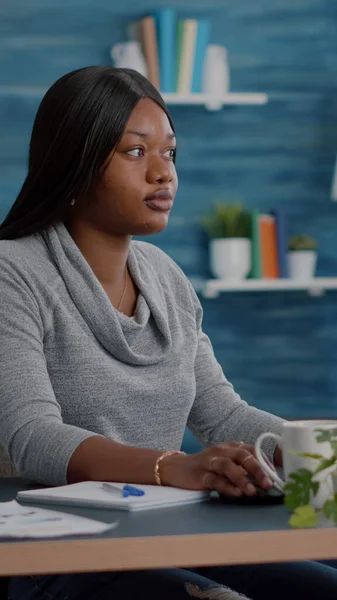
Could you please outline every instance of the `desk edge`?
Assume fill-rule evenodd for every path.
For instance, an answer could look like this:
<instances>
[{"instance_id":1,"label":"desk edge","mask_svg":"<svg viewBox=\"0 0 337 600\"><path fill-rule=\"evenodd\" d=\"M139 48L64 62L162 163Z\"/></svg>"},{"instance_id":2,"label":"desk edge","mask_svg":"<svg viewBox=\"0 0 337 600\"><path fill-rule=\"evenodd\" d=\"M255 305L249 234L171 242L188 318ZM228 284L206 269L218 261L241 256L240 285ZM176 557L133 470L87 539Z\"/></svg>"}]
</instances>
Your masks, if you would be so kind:
<instances>
[{"instance_id":1,"label":"desk edge","mask_svg":"<svg viewBox=\"0 0 337 600\"><path fill-rule=\"evenodd\" d=\"M315 559L320 560L337 558L337 528L335 529L322 529L243 532L212 534L137 537L100 539L52 540L0 543L0 576L109 571L202 566L278 562L294 560Z\"/></svg>"}]
</instances>

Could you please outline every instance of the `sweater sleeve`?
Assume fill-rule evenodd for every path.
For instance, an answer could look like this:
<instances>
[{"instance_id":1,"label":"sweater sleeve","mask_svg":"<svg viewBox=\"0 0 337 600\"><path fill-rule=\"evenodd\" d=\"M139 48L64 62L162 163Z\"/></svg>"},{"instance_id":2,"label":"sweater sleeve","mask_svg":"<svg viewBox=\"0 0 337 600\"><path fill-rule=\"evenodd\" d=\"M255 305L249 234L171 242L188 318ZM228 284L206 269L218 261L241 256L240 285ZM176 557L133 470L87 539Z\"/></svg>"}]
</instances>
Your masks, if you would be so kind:
<instances>
[{"instance_id":1,"label":"sweater sleeve","mask_svg":"<svg viewBox=\"0 0 337 600\"><path fill-rule=\"evenodd\" d=\"M87 430L63 423L60 406L55 396L48 373L43 343L44 329L38 305L30 286L28 277L24 277L7 259L2 259L0 263L0 387L0 440L10 457L16 469L23 476L46 485L62 485L67 483L67 468L70 457L81 442L95 434Z\"/></svg>"},{"instance_id":2,"label":"sweater sleeve","mask_svg":"<svg viewBox=\"0 0 337 600\"><path fill-rule=\"evenodd\" d=\"M249 444L254 444L259 435L264 432L271 431L275 433L281 433L283 420L276 416L248 405L234 390L232 385L226 378L220 365L215 358L212 346L208 337L202 330L202 308L198 299L193 290L196 306L198 337L198 344L195 365L196 391L195 400L189 415L188 425L192 432L204 445L208 446L227 441L244 441ZM265 442L264 449L269 459L272 460L276 444L274 440L270 439Z\"/></svg>"}]
</instances>

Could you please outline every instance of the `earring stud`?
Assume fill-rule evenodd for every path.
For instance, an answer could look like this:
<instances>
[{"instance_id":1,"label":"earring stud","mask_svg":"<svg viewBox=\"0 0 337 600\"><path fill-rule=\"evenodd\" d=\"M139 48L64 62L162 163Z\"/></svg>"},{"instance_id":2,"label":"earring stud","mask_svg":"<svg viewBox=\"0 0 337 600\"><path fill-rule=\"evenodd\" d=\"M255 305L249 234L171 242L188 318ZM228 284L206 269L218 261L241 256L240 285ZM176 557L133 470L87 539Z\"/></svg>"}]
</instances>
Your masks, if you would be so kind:
<instances>
[{"instance_id":1,"label":"earring stud","mask_svg":"<svg viewBox=\"0 0 337 600\"><path fill-rule=\"evenodd\" d=\"M76 200L77 199L73 198L70 203L71 206L74 206L76 201Z\"/></svg>"}]
</instances>

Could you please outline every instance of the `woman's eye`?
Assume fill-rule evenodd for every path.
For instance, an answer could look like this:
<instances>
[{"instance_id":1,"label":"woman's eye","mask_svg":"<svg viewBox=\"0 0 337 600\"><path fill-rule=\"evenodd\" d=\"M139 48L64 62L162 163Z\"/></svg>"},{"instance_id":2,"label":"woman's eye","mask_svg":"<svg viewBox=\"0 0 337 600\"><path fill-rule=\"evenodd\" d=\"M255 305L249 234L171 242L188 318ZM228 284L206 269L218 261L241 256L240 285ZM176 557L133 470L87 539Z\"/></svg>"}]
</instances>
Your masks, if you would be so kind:
<instances>
[{"instance_id":1,"label":"woman's eye","mask_svg":"<svg viewBox=\"0 0 337 600\"><path fill-rule=\"evenodd\" d=\"M142 156L144 153L143 149L140 147L138 147L128 151L127 154L138 157Z\"/></svg>"},{"instance_id":2,"label":"woman's eye","mask_svg":"<svg viewBox=\"0 0 337 600\"><path fill-rule=\"evenodd\" d=\"M168 150L165 152L165 156L168 152L169 154L169 158L173 160L175 159L176 153L176 148L172 148Z\"/></svg>"},{"instance_id":3,"label":"woman's eye","mask_svg":"<svg viewBox=\"0 0 337 600\"><path fill-rule=\"evenodd\" d=\"M142 147L138 147L127 151L128 155L136 157L140 157L144 156L144 150ZM164 156L168 157L169 159L174 160L176 155L176 150L175 148L171 148L164 153Z\"/></svg>"}]
</instances>

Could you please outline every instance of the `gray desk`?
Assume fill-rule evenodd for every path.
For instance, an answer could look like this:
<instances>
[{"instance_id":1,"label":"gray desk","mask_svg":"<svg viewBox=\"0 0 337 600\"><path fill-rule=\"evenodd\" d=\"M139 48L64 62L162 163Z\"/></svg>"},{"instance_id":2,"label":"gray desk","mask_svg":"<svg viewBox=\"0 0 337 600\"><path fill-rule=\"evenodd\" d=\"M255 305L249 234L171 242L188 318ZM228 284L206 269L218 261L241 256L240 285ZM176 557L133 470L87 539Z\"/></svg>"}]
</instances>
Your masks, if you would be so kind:
<instances>
[{"instance_id":1,"label":"gray desk","mask_svg":"<svg viewBox=\"0 0 337 600\"><path fill-rule=\"evenodd\" d=\"M272 562L305 559L337 559L337 528L292 531L287 524L289 515L283 505L247 507L224 504L221 500L213 500L206 503L168 509L160 509L132 514L120 511L49 506L56 509L109 522L118 518L119 526L107 534L84 538L65 538L47 541L26 541L0 540L0 575L57 573L114 570L125 570L179 566L184 567L262 562ZM19 479L0 479L0 501L7 501L15 498L17 490L29 488Z\"/></svg>"}]
</instances>

